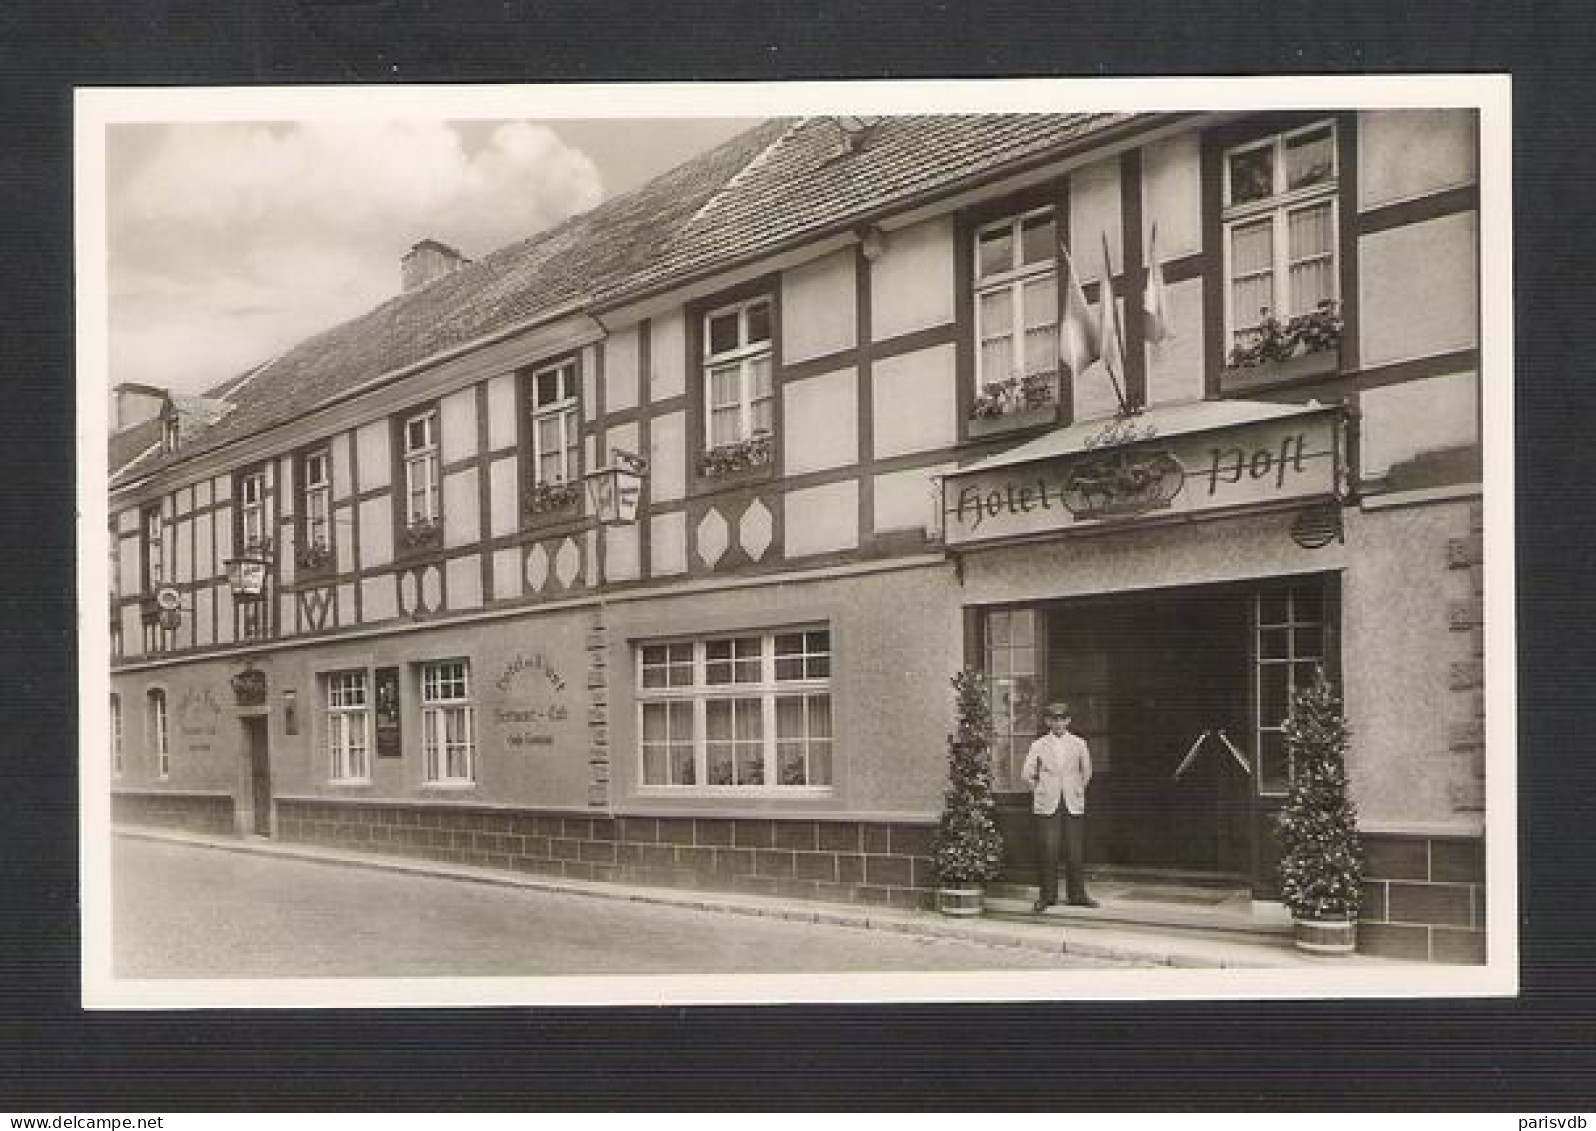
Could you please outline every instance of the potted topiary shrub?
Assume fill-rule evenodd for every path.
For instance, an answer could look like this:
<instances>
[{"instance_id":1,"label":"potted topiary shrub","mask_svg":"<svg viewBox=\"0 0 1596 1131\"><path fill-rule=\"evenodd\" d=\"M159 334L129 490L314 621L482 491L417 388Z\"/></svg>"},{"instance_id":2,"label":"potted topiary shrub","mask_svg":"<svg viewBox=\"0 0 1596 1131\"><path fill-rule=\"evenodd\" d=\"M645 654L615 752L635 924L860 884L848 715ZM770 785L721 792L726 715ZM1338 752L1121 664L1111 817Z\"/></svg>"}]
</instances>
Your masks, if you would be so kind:
<instances>
[{"instance_id":1,"label":"potted topiary shrub","mask_svg":"<svg viewBox=\"0 0 1596 1131\"><path fill-rule=\"evenodd\" d=\"M974 916L982 913L984 886L998 876L1002 858L1002 843L995 819L990 751L994 737L986 681L978 671L962 671L951 680L956 694L956 732L948 738L949 775L943 811L933 843L933 861L939 878L938 909L949 916Z\"/></svg>"},{"instance_id":2,"label":"potted topiary shrub","mask_svg":"<svg viewBox=\"0 0 1596 1131\"><path fill-rule=\"evenodd\" d=\"M1360 903L1363 858L1354 805L1348 796L1345 759L1350 737L1335 693L1321 667L1312 683L1294 695L1291 713L1283 729L1292 772L1288 794L1278 818L1277 831L1283 847L1280 869L1282 899L1293 917L1297 947L1319 953L1349 954L1355 947L1357 915Z\"/></svg>"}]
</instances>

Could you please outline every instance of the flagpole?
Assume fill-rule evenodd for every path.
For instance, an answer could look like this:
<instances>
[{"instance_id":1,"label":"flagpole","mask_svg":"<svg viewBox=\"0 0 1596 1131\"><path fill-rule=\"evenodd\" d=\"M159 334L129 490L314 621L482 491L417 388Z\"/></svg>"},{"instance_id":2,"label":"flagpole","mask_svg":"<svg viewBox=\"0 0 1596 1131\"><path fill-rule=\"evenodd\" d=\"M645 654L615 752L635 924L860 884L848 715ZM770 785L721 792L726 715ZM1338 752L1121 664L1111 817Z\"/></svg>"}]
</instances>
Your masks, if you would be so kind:
<instances>
[{"instance_id":1,"label":"flagpole","mask_svg":"<svg viewBox=\"0 0 1596 1131\"><path fill-rule=\"evenodd\" d=\"M1111 262L1105 231L1100 231L1104 255L1104 276L1102 282L1102 301L1107 304L1116 302L1113 286ZM1131 410L1121 385L1120 377L1115 374L1107 356L1102 359L1105 370L1109 375L1123 417L1131 415ZM1116 310L1114 313L1114 334L1122 362L1125 356L1125 346Z\"/></svg>"}]
</instances>

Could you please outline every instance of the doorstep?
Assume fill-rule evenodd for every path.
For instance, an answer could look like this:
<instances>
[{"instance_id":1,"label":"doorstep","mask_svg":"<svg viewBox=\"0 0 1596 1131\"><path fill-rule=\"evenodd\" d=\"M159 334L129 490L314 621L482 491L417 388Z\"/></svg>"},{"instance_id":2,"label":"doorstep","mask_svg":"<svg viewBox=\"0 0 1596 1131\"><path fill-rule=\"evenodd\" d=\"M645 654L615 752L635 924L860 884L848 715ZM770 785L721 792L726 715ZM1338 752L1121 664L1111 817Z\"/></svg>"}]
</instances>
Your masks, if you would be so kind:
<instances>
[{"instance_id":1,"label":"doorstep","mask_svg":"<svg viewBox=\"0 0 1596 1131\"><path fill-rule=\"evenodd\" d=\"M1127 880L1093 880L1089 891L1099 904L1096 909L1057 903L1039 915L1032 910L1039 889L1021 884L997 884L988 891L986 905L989 911L1008 917L1043 918L1057 921L1201 930L1261 938L1291 939L1294 925L1282 903L1255 901L1247 889Z\"/></svg>"},{"instance_id":2,"label":"doorstep","mask_svg":"<svg viewBox=\"0 0 1596 1131\"><path fill-rule=\"evenodd\" d=\"M1107 918L1092 909L1058 908L1040 916L1030 914L1030 901L988 897L987 906L998 913L965 920L929 911L775 898L734 892L649 887L612 881L586 881L274 840L205 835L151 827L117 826L113 836L186 845L204 849L253 854L554 893L855 928L1077 955L1137 967L1228 968L1338 968L1351 965L1401 964L1400 960L1372 959L1360 954L1327 958L1293 949L1289 937L1184 928L1159 928Z\"/></svg>"}]
</instances>

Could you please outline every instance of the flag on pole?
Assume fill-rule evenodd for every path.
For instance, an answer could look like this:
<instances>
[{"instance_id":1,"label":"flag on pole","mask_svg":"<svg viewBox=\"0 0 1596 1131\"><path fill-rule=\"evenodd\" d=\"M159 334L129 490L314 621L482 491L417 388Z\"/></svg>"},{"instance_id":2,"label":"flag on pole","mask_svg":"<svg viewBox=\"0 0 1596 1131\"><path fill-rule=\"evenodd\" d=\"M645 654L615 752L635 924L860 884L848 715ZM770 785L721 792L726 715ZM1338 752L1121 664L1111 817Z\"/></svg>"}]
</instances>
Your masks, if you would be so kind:
<instances>
[{"instance_id":1,"label":"flag on pole","mask_svg":"<svg viewBox=\"0 0 1596 1131\"><path fill-rule=\"evenodd\" d=\"M1161 263L1157 257L1156 248L1157 226L1155 221L1150 232L1148 254L1149 264L1143 299L1143 331L1145 340L1154 344L1161 342L1171 335L1168 324L1164 277Z\"/></svg>"},{"instance_id":2,"label":"flag on pole","mask_svg":"<svg viewBox=\"0 0 1596 1131\"><path fill-rule=\"evenodd\" d=\"M1101 356L1101 347L1098 335L1098 327L1093 324L1085 297L1068 251L1061 241L1060 248L1065 270L1064 304L1059 331L1059 351L1061 360L1068 366L1072 375L1078 377Z\"/></svg>"},{"instance_id":3,"label":"flag on pole","mask_svg":"<svg viewBox=\"0 0 1596 1131\"><path fill-rule=\"evenodd\" d=\"M1099 334L1101 357L1118 389L1118 380L1125 372L1123 346L1119 330L1117 305L1114 294L1112 265L1105 231L1102 236L1104 267L1101 289L1100 324Z\"/></svg>"}]
</instances>

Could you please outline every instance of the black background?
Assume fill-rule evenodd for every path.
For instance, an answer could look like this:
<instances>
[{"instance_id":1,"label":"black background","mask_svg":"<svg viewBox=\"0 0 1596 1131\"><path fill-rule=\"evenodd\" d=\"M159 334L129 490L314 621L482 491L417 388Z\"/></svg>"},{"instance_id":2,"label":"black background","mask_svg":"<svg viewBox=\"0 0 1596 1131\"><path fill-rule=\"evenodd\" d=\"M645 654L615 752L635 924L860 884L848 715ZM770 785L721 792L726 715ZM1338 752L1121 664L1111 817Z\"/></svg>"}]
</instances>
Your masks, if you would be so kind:
<instances>
[{"instance_id":1,"label":"black background","mask_svg":"<svg viewBox=\"0 0 1596 1131\"><path fill-rule=\"evenodd\" d=\"M0 506L0 1108L14 1112L310 1109L718 1108L1473 1109L1538 1113L1596 1107L1591 866L1593 790L1591 481L1592 325L1592 26L1585 3L1308 5L1291 3L1019 4L666 4L307 0L297 3L127 2L0 6L0 396L6 483ZM1506 72L1514 73L1522 994L1517 1000L1050 1004L1031 1006L811 1007L341 1012L82 1013L78 981L71 174L73 85L146 85L1289 73Z\"/></svg>"}]
</instances>

